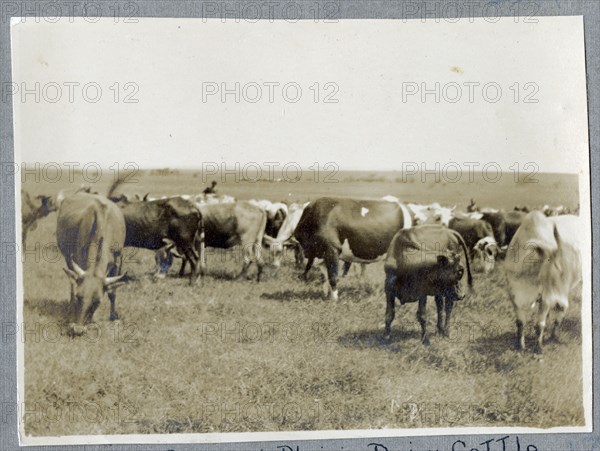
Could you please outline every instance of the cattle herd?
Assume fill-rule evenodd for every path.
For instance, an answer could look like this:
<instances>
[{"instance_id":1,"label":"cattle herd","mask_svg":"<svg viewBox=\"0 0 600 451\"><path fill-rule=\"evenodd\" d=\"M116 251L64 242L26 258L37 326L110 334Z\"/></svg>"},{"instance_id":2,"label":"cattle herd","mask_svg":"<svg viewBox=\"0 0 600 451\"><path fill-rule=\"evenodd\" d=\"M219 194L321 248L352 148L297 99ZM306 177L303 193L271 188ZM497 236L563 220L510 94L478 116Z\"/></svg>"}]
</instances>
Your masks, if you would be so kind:
<instances>
[{"instance_id":1,"label":"cattle herd","mask_svg":"<svg viewBox=\"0 0 600 451\"><path fill-rule=\"evenodd\" d=\"M184 276L189 265L189 283L195 283L206 274L206 247L225 249L241 246L244 262L238 277L245 277L252 263L257 264L256 280L260 281L265 264L265 247L270 249L271 267L279 268L286 250L293 250L296 264L304 267L304 278L315 264L322 270L324 296L338 301L339 261L343 262L343 276L353 263L361 264L363 273L366 264L384 260L384 290L387 302L384 337L389 339L397 298L401 303L418 302L417 318L421 325L421 342L428 344L425 313L427 296L434 296L437 308L439 333L446 334L454 301L469 295L462 287L465 271L468 285L472 284L474 262L484 274L497 270L494 263L501 258L516 316L517 333L516 348L525 349L524 325L536 303L538 308L536 326L537 344L534 351L541 352L549 309L558 311L551 331L553 337L569 305L569 298L581 280L580 217L561 207L529 210L521 207L506 211L478 207L472 199L465 213L433 203L428 205L403 202L392 196L375 199L361 199L324 197L302 204L275 203L266 200L238 201L232 197L212 194L171 196L158 198L115 196L116 182L107 195L92 193L90 188L82 187L73 193L34 197L22 190L23 247L36 221L54 211L58 212L56 235L58 246L66 261L65 272L71 282L69 330L74 336L82 333L106 293L110 301L110 321L119 318L115 306L116 288L128 282L123 267L123 248L129 246L156 251L154 277L160 279L170 270L175 258L181 259L180 276Z\"/></svg>"}]
</instances>

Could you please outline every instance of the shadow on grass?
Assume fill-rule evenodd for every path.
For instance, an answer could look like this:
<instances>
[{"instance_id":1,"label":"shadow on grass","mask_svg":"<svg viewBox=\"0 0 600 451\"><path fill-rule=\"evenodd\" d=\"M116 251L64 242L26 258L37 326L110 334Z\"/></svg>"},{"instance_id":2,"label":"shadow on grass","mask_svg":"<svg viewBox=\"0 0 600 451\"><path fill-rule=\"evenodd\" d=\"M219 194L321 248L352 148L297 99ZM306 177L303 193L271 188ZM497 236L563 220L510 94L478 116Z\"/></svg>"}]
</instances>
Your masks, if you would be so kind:
<instances>
[{"instance_id":1,"label":"shadow on grass","mask_svg":"<svg viewBox=\"0 0 600 451\"><path fill-rule=\"evenodd\" d=\"M322 290L310 288L304 289L289 289L279 290L274 292L261 294L260 298L264 299L280 301L308 300L313 301L323 301L342 304L345 304L350 302L355 303L360 302L366 298L372 297L377 291L373 286L365 283L355 286L338 287L339 299L336 301L324 298Z\"/></svg>"},{"instance_id":2,"label":"shadow on grass","mask_svg":"<svg viewBox=\"0 0 600 451\"><path fill-rule=\"evenodd\" d=\"M299 290L289 289L285 289L270 293L262 293L260 296L261 299L273 300L282 302L289 301L303 300L318 301L324 301L324 299L321 291L314 290L308 289Z\"/></svg>"},{"instance_id":3,"label":"shadow on grass","mask_svg":"<svg viewBox=\"0 0 600 451\"><path fill-rule=\"evenodd\" d=\"M337 342L342 346L359 349L380 349L395 352L400 351L403 346L410 342L410 346L414 346L415 340L421 347L420 336L420 331L407 328L393 328L390 336L387 340L383 336L383 329L365 329L348 333L339 337Z\"/></svg>"},{"instance_id":4,"label":"shadow on grass","mask_svg":"<svg viewBox=\"0 0 600 451\"><path fill-rule=\"evenodd\" d=\"M496 358L503 354L508 350L515 350L516 329L515 331L506 331L499 334L482 335L473 339L473 349L477 352L485 355L489 357Z\"/></svg>"}]
</instances>

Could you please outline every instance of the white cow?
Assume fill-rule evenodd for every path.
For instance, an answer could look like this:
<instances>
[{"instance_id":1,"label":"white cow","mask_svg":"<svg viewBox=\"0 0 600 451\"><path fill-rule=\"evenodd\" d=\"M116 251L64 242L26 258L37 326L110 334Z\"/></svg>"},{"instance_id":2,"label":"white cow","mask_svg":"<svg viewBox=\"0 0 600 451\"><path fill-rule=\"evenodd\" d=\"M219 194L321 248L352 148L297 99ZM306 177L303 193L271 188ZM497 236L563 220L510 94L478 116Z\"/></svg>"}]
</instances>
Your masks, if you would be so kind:
<instances>
[{"instance_id":1,"label":"white cow","mask_svg":"<svg viewBox=\"0 0 600 451\"><path fill-rule=\"evenodd\" d=\"M405 205L409 210L414 221L414 225L437 223L441 223L448 226L450 220L456 207L451 208L443 207L438 203L426 204L428 205L412 203L402 204L399 198L391 195L387 195L381 198L383 200L401 205Z\"/></svg>"},{"instance_id":2,"label":"white cow","mask_svg":"<svg viewBox=\"0 0 600 451\"><path fill-rule=\"evenodd\" d=\"M517 319L517 339L516 346L518 350L525 349L524 326L538 298L539 306L536 328L538 339L535 352L542 353L544 331L550 309L555 308L557 312L552 331L552 337L556 337L556 331L566 313L569 303L569 298L573 290L581 282L581 250L579 238L581 234L581 221L579 217L570 215L547 217L540 211L533 211L527 215L511 241L507 251L505 265L511 297Z\"/></svg>"},{"instance_id":3,"label":"white cow","mask_svg":"<svg viewBox=\"0 0 600 451\"><path fill-rule=\"evenodd\" d=\"M298 243L293 236L304 210L309 204L309 202L302 204L293 203L288 208L287 215L281 226L275 239L270 238L265 235L265 239L270 241L269 243L273 257L273 266L277 268L281 266L282 255L285 247L294 247L297 251L301 249ZM297 261L302 256L297 253L296 255Z\"/></svg>"}]
</instances>

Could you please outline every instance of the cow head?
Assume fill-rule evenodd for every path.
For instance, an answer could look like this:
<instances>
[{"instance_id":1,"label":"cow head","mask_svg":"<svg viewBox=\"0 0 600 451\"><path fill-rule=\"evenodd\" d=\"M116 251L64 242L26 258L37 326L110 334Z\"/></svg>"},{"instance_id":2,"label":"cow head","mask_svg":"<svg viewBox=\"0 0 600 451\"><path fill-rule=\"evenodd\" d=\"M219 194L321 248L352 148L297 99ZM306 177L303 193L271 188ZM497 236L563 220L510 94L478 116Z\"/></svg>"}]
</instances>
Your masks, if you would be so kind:
<instances>
[{"instance_id":1,"label":"cow head","mask_svg":"<svg viewBox=\"0 0 600 451\"><path fill-rule=\"evenodd\" d=\"M462 287L461 280L464 275L464 268L461 263L459 254L446 255L442 254L437 256L436 268L432 273L436 275L436 285L440 291L439 294L442 295L450 302L457 300L461 300L466 296Z\"/></svg>"},{"instance_id":2,"label":"cow head","mask_svg":"<svg viewBox=\"0 0 600 451\"><path fill-rule=\"evenodd\" d=\"M72 319L70 326L70 332L76 335L80 335L84 333L85 325L91 321L94 313L103 297L106 292L113 290L124 283L123 279L125 274L119 276L109 277L98 277L90 271L86 272L74 262L72 262L73 270L66 268L64 270L68 277L71 283L71 297Z\"/></svg>"},{"instance_id":3,"label":"cow head","mask_svg":"<svg viewBox=\"0 0 600 451\"><path fill-rule=\"evenodd\" d=\"M443 224L448 226L450 220L456 207L451 208L443 207L438 203L435 203L427 205L409 204L407 205L413 214L416 224Z\"/></svg>"},{"instance_id":4,"label":"cow head","mask_svg":"<svg viewBox=\"0 0 600 451\"><path fill-rule=\"evenodd\" d=\"M500 249L496 241L491 237L485 237L478 241L474 247L474 253L482 263L485 274L491 272L494 268L496 259L498 258Z\"/></svg>"},{"instance_id":5,"label":"cow head","mask_svg":"<svg viewBox=\"0 0 600 451\"><path fill-rule=\"evenodd\" d=\"M53 212L57 210L57 207L51 196L39 195L35 197L39 203L39 207L38 214L40 217L44 217Z\"/></svg>"},{"instance_id":6,"label":"cow head","mask_svg":"<svg viewBox=\"0 0 600 451\"><path fill-rule=\"evenodd\" d=\"M273 214L269 213L266 229L266 234L272 237L276 237L286 217L286 213L283 209L279 209Z\"/></svg>"}]
</instances>

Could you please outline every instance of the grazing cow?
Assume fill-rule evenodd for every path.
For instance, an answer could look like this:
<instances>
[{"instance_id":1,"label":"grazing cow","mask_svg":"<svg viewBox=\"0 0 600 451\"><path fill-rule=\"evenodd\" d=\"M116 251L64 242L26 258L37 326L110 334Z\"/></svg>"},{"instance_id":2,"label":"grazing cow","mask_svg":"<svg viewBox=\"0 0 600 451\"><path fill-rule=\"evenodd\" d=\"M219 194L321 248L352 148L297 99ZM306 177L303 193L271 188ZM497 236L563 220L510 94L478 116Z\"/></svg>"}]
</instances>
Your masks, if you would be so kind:
<instances>
[{"instance_id":1,"label":"grazing cow","mask_svg":"<svg viewBox=\"0 0 600 451\"><path fill-rule=\"evenodd\" d=\"M495 239L499 246L504 247L509 243L506 240L506 223L503 212L485 212L481 214L480 219L488 223L492 228L493 234Z\"/></svg>"},{"instance_id":2,"label":"grazing cow","mask_svg":"<svg viewBox=\"0 0 600 451\"><path fill-rule=\"evenodd\" d=\"M337 282L339 258L345 262L372 263L383 258L394 235L399 229L411 227L415 222L407 206L400 203L377 200L323 197L316 200L305 208L295 232L295 236L308 259L304 274L306 276L316 258L324 258L324 265L321 269L326 275L323 288L325 297L330 294L332 299L338 300Z\"/></svg>"},{"instance_id":3,"label":"grazing cow","mask_svg":"<svg viewBox=\"0 0 600 451\"><path fill-rule=\"evenodd\" d=\"M205 247L228 249L241 244L244 262L242 270L237 279L245 276L252 262L257 264L257 281L260 281L264 265L261 252L267 217L264 210L247 202L240 201L234 203L212 204L198 204L203 219ZM188 259L184 257L180 273L181 275L185 270L185 266Z\"/></svg>"},{"instance_id":4,"label":"grazing cow","mask_svg":"<svg viewBox=\"0 0 600 451\"><path fill-rule=\"evenodd\" d=\"M521 211L512 211L506 212L496 211L482 212L481 219L487 222L491 225L495 239L499 246L503 248L508 245L526 215L527 214Z\"/></svg>"},{"instance_id":5,"label":"grazing cow","mask_svg":"<svg viewBox=\"0 0 600 451\"><path fill-rule=\"evenodd\" d=\"M490 224L482 220L478 219L462 218L454 217L449 222L449 227L459 233L463 238L470 252L471 258L478 256L486 273L494 269L495 259L498 253L498 246L494 238L494 234Z\"/></svg>"},{"instance_id":6,"label":"grazing cow","mask_svg":"<svg viewBox=\"0 0 600 451\"><path fill-rule=\"evenodd\" d=\"M395 316L395 298L399 299L401 304L418 301L417 318L421 326L421 339L424 345L430 344L426 332L426 306L427 296L435 296L438 315L437 326L439 333L446 334L454 301L464 298L461 282L465 270L460 262L461 247L465 257L468 276L468 285L472 286L472 278L467 247L461 235L457 232L440 225L423 225L399 231L391 241L385 262L385 289L387 305L385 319L385 337L390 338L391 324ZM445 324L442 324L442 310L445 306Z\"/></svg>"},{"instance_id":7,"label":"grazing cow","mask_svg":"<svg viewBox=\"0 0 600 451\"><path fill-rule=\"evenodd\" d=\"M202 221L201 213L194 204L179 197L173 197L151 201L132 202L121 200L115 204L120 207L124 216L126 225L126 236L125 245L135 247L153 250L176 246L179 252L189 260L192 271L190 275L190 284L204 273L203 261L201 257L202 249L201 237ZM161 264L156 274L157 277L164 277L169 265Z\"/></svg>"},{"instance_id":8,"label":"grazing cow","mask_svg":"<svg viewBox=\"0 0 600 451\"><path fill-rule=\"evenodd\" d=\"M511 211L503 213L505 224L505 244L508 245L521 225L527 213L520 211Z\"/></svg>"},{"instance_id":9,"label":"grazing cow","mask_svg":"<svg viewBox=\"0 0 600 451\"><path fill-rule=\"evenodd\" d=\"M267 236L265 237L270 246L273 257L273 266L278 269L281 265L281 261L285 247L293 247L295 250L295 257L297 265L302 265L304 260L302 248L298 242L294 237L294 233L303 213L304 209L309 205L309 201L303 204L298 204L294 203L289 206L288 213L279 230L274 240L269 240Z\"/></svg>"},{"instance_id":10,"label":"grazing cow","mask_svg":"<svg viewBox=\"0 0 600 451\"><path fill-rule=\"evenodd\" d=\"M91 321L94 313L106 292L110 301L110 321L118 318L115 306L115 291L124 275L120 275L122 263L122 251L125 240L125 223L123 215L119 208L103 196L85 193L78 193L64 199L58 212L57 229L57 238L58 246L66 261L68 268L64 269L71 283L71 313L70 332L78 336L84 332L85 324Z\"/></svg>"},{"instance_id":11,"label":"grazing cow","mask_svg":"<svg viewBox=\"0 0 600 451\"><path fill-rule=\"evenodd\" d=\"M274 203L268 200L250 200L249 203L263 209L267 214L267 222L265 230L265 235L272 238L276 237L288 213L288 206L285 204L280 202Z\"/></svg>"},{"instance_id":12,"label":"grazing cow","mask_svg":"<svg viewBox=\"0 0 600 451\"><path fill-rule=\"evenodd\" d=\"M35 230L37 226L37 221L47 216L52 212L56 211L57 207L50 196L40 195L34 197L25 191L21 189L22 221L22 247L25 249L27 235L29 231Z\"/></svg>"},{"instance_id":13,"label":"grazing cow","mask_svg":"<svg viewBox=\"0 0 600 451\"><path fill-rule=\"evenodd\" d=\"M483 266L484 273L488 273L492 271L495 267L495 263L499 256L499 252L500 250L498 244L493 236L486 236L478 241L473 248L474 252L474 256L482 262Z\"/></svg>"},{"instance_id":14,"label":"grazing cow","mask_svg":"<svg viewBox=\"0 0 600 451\"><path fill-rule=\"evenodd\" d=\"M579 238L581 234L581 222L577 216L566 215L547 218L542 212L534 211L527 215L509 245L505 263L506 272L513 305L516 315L517 335L516 350L525 350L524 326L535 304L539 299L539 305L536 328L537 342L534 352L542 353L544 331L548 314L551 308L555 308L557 313L551 335L555 339L557 329L565 315L569 304L569 298L575 287L581 282L581 250Z\"/></svg>"}]
</instances>

